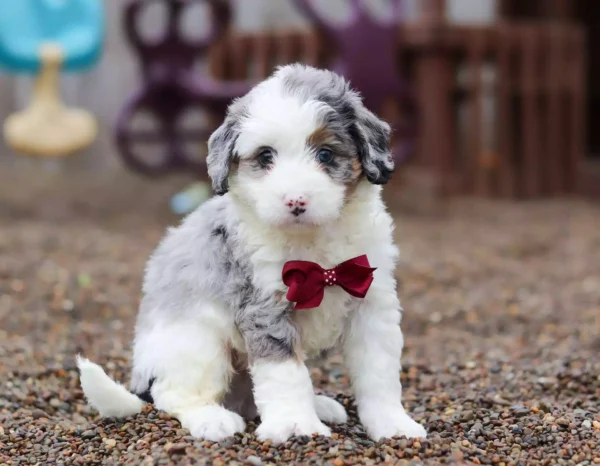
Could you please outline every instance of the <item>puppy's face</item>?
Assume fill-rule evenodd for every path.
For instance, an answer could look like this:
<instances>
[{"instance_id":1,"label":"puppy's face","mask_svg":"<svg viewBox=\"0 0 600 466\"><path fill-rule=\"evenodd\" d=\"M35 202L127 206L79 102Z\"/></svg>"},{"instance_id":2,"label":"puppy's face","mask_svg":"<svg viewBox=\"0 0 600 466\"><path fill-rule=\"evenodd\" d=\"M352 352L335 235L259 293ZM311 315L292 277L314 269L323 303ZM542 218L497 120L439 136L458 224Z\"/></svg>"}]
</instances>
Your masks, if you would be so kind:
<instances>
[{"instance_id":1,"label":"puppy's face","mask_svg":"<svg viewBox=\"0 0 600 466\"><path fill-rule=\"evenodd\" d=\"M386 183L393 169L388 147L390 127L364 108L359 97L342 78L330 72L297 65L291 65L279 69L273 76L256 87L247 95L230 106L225 123L210 137L208 163L210 175L217 193L222 194L229 191L264 222L276 226L299 224L310 225L321 225L338 218L356 185L363 177L376 184Z\"/></svg>"}]
</instances>

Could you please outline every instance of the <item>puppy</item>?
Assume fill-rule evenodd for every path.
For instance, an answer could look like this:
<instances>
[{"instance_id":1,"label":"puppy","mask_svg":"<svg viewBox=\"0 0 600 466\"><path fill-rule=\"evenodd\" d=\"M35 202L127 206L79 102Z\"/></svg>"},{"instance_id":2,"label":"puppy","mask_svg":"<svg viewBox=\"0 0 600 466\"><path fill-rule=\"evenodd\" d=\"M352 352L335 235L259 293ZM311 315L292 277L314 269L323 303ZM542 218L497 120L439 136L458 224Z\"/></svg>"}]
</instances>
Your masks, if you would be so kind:
<instances>
[{"instance_id":1,"label":"puppy","mask_svg":"<svg viewBox=\"0 0 600 466\"><path fill-rule=\"evenodd\" d=\"M146 401L176 417L196 437L217 441L245 429L245 420L260 416L257 438L280 443L293 435L332 434L326 423L343 423L348 419L342 404L314 393L306 360L336 346L343 350L361 421L372 439L395 436L426 437L425 429L409 417L401 403L400 363L403 338L400 327L401 313L394 275L398 251L392 240L393 222L382 201L381 190L394 168L389 148L390 127L363 106L361 99L343 78L331 72L296 64L282 67L229 107L225 121L209 139L208 171L217 194L166 235L148 262L134 340L131 392L111 380L97 364L79 358L82 387L91 405L105 416L125 417L139 412ZM362 274L362 290L356 290L340 264L358 257L350 267ZM302 296L306 280L313 280L312 296Z\"/></svg>"}]
</instances>

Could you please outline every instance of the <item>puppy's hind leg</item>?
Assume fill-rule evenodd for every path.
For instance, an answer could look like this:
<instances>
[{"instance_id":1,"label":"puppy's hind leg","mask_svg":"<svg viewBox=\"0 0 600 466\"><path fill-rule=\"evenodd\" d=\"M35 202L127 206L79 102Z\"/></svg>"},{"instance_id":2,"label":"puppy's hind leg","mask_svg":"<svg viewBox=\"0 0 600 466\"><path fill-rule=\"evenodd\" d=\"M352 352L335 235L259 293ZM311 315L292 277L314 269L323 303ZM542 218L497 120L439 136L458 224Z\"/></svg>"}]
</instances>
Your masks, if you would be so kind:
<instances>
[{"instance_id":1,"label":"puppy's hind leg","mask_svg":"<svg viewBox=\"0 0 600 466\"><path fill-rule=\"evenodd\" d=\"M213 441L218 441L245 430L245 424L242 417L222 406L223 397L228 390L232 374L231 357L228 344L229 329L216 319L200 315L197 319L177 322L159 322L154 324L152 328L137 334L134 355L134 381L140 378L141 374L151 372L154 382L150 391L156 407L167 412L178 419L184 428L188 429L193 436Z\"/></svg>"},{"instance_id":2,"label":"puppy's hind leg","mask_svg":"<svg viewBox=\"0 0 600 466\"><path fill-rule=\"evenodd\" d=\"M315 394L315 401L314 399L315 408L318 418L322 421L331 424L344 424L347 422L348 416L343 405L332 398L324 395L319 395ZM312 360L312 362L319 365L323 364L331 353L331 350L324 350L318 357Z\"/></svg>"},{"instance_id":3,"label":"puppy's hind leg","mask_svg":"<svg viewBox=\"0 0 600 466\"><path fill-rule=\"evenodd\" d=\"M348 417L344 406L335 400L324 395L315 395L315 407L317 415L321 421L333 424L343 424L347 422Z\"/></svg>"}]
</instances>

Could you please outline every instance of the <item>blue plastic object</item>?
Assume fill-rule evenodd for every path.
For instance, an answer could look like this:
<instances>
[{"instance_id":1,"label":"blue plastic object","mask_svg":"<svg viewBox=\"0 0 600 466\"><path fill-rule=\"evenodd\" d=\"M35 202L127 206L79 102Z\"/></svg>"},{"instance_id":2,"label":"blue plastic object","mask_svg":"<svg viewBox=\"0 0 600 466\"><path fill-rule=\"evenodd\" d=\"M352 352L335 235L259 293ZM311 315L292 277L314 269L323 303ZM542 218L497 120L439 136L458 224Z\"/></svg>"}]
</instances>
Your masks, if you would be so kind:
<instances>
[{"instance_id":1,"label":"blue plastic object","mask_svg":"<svg viewBox=\"0 0 600 466\"><path fill-rule=\"evenodd\" d=\"M0 0L0 66L9 71L34 74L40 70L39 50L43 43L53 42L62 48L64 60L61 68L66 71L84 71L96 63L102 52L106 25L102 0Z\"/></svg>"},{"instance_id":2,"label":"blue plastic object","mask_svg":"<svg viewBox=\"0 0 600 466\"><path fill-rule=\"evenodd\" d=\"M212 193L210 184L205 182L196 182L189 186L183 191L175 195L171 198L170 205L172 211L179 215L187 215L210 198Z\"/></svg>"}]
</instances>

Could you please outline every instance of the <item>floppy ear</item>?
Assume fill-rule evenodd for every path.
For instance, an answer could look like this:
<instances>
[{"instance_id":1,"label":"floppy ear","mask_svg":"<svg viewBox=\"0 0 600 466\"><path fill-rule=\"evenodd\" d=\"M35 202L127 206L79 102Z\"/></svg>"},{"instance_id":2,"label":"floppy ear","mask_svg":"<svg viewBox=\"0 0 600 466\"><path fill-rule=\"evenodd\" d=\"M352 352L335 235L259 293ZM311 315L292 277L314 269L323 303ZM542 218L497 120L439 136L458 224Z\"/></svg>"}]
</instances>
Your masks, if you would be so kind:
<instances>
[{"instance_id":1,"label":"floppy ear","mask_svg":"<svg viewBox=\"0 0 600 466\"><path fill-rule=\"evenodd\" d=\"M210 137L208 143L208 150L207 163L208 173L212 181L213 188L217 195L222 195L228 192L228 180L231 164L235 157L234 147L238 136L238 132L233 118L227 117L224 122Z\"/></svg>"},{"instance_id":2,"label":"floppy ear","mask_svg":"<svg viewBox=\"0 0 600 466\"><path fill-rule=\"evenodd\" d=\"M356 108L356 122L352 132L357 145L360 159L365 176L371 183L382 185L388 182L393 172L395 167L390 148L391 128L386 122L380 119L374 114L361 104Z\"/></svg>"}]
</instances>

